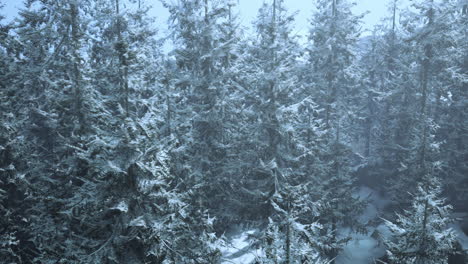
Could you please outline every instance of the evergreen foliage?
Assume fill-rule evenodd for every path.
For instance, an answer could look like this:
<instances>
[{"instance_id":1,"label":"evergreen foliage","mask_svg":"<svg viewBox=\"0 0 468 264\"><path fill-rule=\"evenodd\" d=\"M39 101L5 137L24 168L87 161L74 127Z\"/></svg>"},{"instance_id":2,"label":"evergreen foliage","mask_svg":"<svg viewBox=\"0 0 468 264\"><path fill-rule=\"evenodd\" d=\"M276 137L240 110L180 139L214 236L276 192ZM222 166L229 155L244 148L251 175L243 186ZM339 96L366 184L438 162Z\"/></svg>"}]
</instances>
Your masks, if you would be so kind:
<instances>
[{"instance_id":1,"label":"evergreen foliage","mask_svg":"<svg viewBox=\"0 0 468 264\"><path fill-rule=\"evenodd\" d=\"M388 17L368 36L361 35L362 16L352 13L354 2L350 0L317 0L310 21L309 33L304 39L294 33L295 13L288 12L285 0L265 0L253 24L254 31L244 30L237 13L237 1L207 0L161 1L169 13L169 37L159 31L151 12L150 0L26 0L14 20L8 22L0 15L0 260L6 263L202 263L211 264L224 263L225 238L239 226L255 229L256 263L316 264L335 263L359 233L364 236L379 223L361 220L369 209L366 198L360 197L359 188L366 186L380 191L394 202L382 212L390 221L384 220L393 235L383 239L390 263L445 264L456 247L456 235L448 226L452 219L450 202L458 212L467 212L467 165L468 5L458 0L414 0L410 8L400 9L398 0L390 0Z\"/></svg>"},{"instance_id":2,"label":"evergreen foliage","mask_svg":"<svg viewBox=\"0 0 468 264\"><path fill-rule=\"evenodd\" d=\"M386 223L393 235L392 239L387 241L388 253L391 263L413 263L417 264L422 263L448 263L448 255L454 252L454 245L456 234L447 226L450 221L451 206L445 204L444 200L439 197L441 193L441 185L436 178L426 178L424 183L419 184L417 192L414 196L411 209L405 211L404 215L399 214L396 224L386 220Z\"/></svg>"}]
</instances>

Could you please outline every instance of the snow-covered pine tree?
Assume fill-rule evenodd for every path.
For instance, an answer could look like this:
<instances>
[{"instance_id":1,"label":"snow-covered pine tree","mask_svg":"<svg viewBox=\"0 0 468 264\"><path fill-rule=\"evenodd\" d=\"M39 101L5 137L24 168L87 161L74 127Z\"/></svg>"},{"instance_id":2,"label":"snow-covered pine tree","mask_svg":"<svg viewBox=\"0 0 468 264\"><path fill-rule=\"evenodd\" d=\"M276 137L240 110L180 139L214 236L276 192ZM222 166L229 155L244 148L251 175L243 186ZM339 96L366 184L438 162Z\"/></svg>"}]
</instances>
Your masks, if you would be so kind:
<instances>
[{"instance_id":1,"label":"snow-covered pine tree","mask_svg":"<svg viewBox=\"0 0 468 264\"><path fill-rule=\"evenodd\" d=\"M400 93L404 98L401 105L398 126L396 131L395 140L399 146L398 169L389 179L389 189L396 204L404 205L409 199L407 189L412 183L420 181L432 168L432 163L437 162L443 164L443 158L437 155L444 139L436 136L440 133L440 111L444 101L449 95L451 84L447 77L454 68L450 58L451 51L456 45L455 35L451 29L457 12L456 1L432 1L413 1L412 8L405 10L402 22L404 44L406 51L406 74L401 75L404 79L400 81L405 89ZM415 100L419 104L411 104Z\"/></svg>"},{"instance_id":2,"label":"snow-covered pine tree","mask_svg":"<svg viewBox=\"0 0 468 264\"><path fill-rule=\"evenodd\" d=\"M228 84L227 80L229 69L229 65L233 58L231 48L235 37L232 1L204 0L184 0L176 3L164 2L165 6L169 9L174 49L171 53L175 56L176 72L172 74L174 87L174 91L179 94L177 104L173 104L174 122L172 132L179 142L181 151L172 153L177 156L175 160L178 175L187 179L188 188L196 188L201 196L197 199L200 206L216 210L224 210L218 200L225 200L226 195L224 182L228 179L224 170L226 162L228 145L224 120L226 116L226 99Z\"/></svg>"},{"instance_id":3,"label":"snow-covered pine tree","mask_svg":"<svg viewBox=\"0 0 468 264\"><path fill-rule=\"evenodd\" d=\"M352 195L357 191L354 184L355 180L351 172L351 166L359 165L351 159L356 156L352 151L349 141L352 136L348 128L352 123L356 113L352 106L356 103L356 79L359 75L354 64L356 43L359 36L359 25L361 17L351 13L352 2L343 0L322 0L317 2L317 9L313 16L309 39L308 53L310 66L312 70L310 78L315 84L317 92L313 95L317 98L326 98L318 104L323 110L321 116L325 126L324 144L320 156L324 165L323 174L320 179L320 186L314 196L319 205L319 221L322 225L321 235L325 240L326 247L322 249L322 254L332 260L336 257L350 237L340 237L337 231L342 226L357 227L356 217L364 207L364 203Z\"/></svg>"},{"instance_id":4,"label":"snow-covered pine tree","mask_svg":"<svg viewBox=\"0 0 468 264\"><path fill-rule=\"evenodd\" d=\"M350 102L354 99L353 95L357 77L359 77L359 73L354 65L355 53L355 49L360 33L359 27L362 16L356 16L351 11L351 7L356 3L346 0L319 0L316 5L316 10L311 20L308 51L310 67L312 71L310 79L315 83L317 93L316 97L326 98L321 105L324 109L323 115L326 126L331 130L331 134L336 140L345 142L347 134L345 132L346 123L344 117L353 117L352 109L350 109Z\"/></svg>"},{"instance_id":5,"label":"snow-covered pine tree","mask_svg":"<svg viewBox=\"0 0 468 264\"><path fill-rule=\"evenodd\" d=\"M325 147L326 131L324 122L320 117L320 112L324 111L313 101L312 88L302 83L294 89L291 97L295 100L293 104L281 106L278 112L278 118L287 141L292 158L288 164L294 172L290 178L290 184L305 184L311 193L315 192L324 176L327 170L327 165L323 159L323 148Z\"/></svg>"},{"instance_id":6,"label":"snow-covered pine tree","mask_svg":"<svg viewBox=\"0 0 468 264\"><path fill-rule=\"evenodd\" d=\"M355 137L356 142L358 142L359 150L365 159L366 164L375 164L378 156L374 153L375 145L379 142L376 138L376 129L379 122L379 114L381 114L378 108L378 104L379 96L383 96L380 92L380 86L378 82L380 76L381 56L378 49L378 45L380 40L374 32L374 34L361 42L364 50L360 55L359 63L362 74L359 81L361 90L360 95L355 102L361 107L356 110L358 130Z\"/></svg>"},{"instance_id":7,"label":"snow-covered pine tree","mask_svg":"<svg viewBox=\"0 0 468 264\"><path fill-rule=\"evenodd\" d=\"M413 110L410 110L411 103L412 80L409 76L410 72L409 67L411 61L408 55L409 45L403 41L400 28L397 20L399 15L398 0L394 0L389 3L389 16L384 19L382 24L377 26L374 30L373 35L365 38L362 44L362 54L359 63L362 70L362 87L366 92L362 102L367 106L361 109L360 115L363 119L359 126L366 139L363 153L373 154L366 157L366 165L359 171L361 179L374 187L385 189L385 183L396 174L401 161L407 157L409 147L409 133L405 133L415 122L411 121Z\"/></svg>"},{"instance_id":8,"label":"snow-covered pine tree","mask_svg":"<svg viewBox=\"0 0 468 264\"><path fill-rule=\"evenodd\" d=\"M301 184L294 186L282 184L284 186L277 186L277 191L272 197L270 202L273 208L273 213L269 219L268 225L262 238L262 244L265 255L262 263L312 263L319 264L328 262L327 258L321 255L321 251L329 245L324 244L320 233L322 226L315 221L319 218L316 205L312 200L310 196L310 188Z\"/></svg>"},{"instance_id":9,"label":"snow-covered pine tree","mask_svg":"<svg viewBox=\"0 0 468 264\"><path fill-rule=\"evenodd\" d=\"M227 228L233 224L243 222L245 211L239 200L239 182L244 174L246 164L240 161L251 153L245 145L245 140L243 131L245 130L243 114L243 88L238 83L240 78L243 74L244 68L242 63L239 59L242 53L241 46L245 43L242 37L242 27L237 15L237 1L234 0L224 1L222 7L227 10L225 16L221 17L216 28L217 28L216 35L219 40L219 44L215 51L217 55L219 71L216 84L219 92L218 101L215 110L219 112L219 118L223 124L218 145L220 150L222 148L223 158L217 164L216 177L219 182L216 188L219 188L217 198L216 196L217 205L210 207L215 209L214 213L218 216L217 227Z\"/></svg>"},{"instance_id":10,"label":"snow-covered pine tree","mask_svg":"<svg viewBox=\"0 0 468 264\"><path fill-rule=\"evenodd\" d=\"M284 255L284 247L282 239L282 235L280 235L279 230L278 224L274 222L269 217L268 221L268 225L262 238L262 247L264 251L265 256L264 254L263 258L259 259L260 263L270 264L279 263Z\"/></svg>"},{"instance_id":11,"label":"snow-covered pine tree","mask_svg":"<svg viewBox=\"0 0 468 264\"><path fill-rule=\"evenodd\" d=\"M89 114L88 110L93 98L90 96L85 99L83 95L87 93L89 87L83 77L85 72L83 65L82 51L86 21L86 0L79 3L72 1L27 1L15 25L17 40L12 48L16 63L21 69L18 73L18 80L14 86L17 91L17 107L13 108L18 124L18 138L23 160L27 162L18 167L29 185L31 199L29 214L30 232L37 234L29 241L35 244L36 249L34 261L46 263L66 258L72 261L76 260L75 255L71 254L65 245L71 226L68 218L60 213L65 207L75 188L80 184L78 179L86 168L73 157L74 151L70 146L83 144L85 132L93 131L85 122Z\"/></svg>"},{"instance_id":12,"label":"snow-covered pine tree","mask_svg":"<svg viewBox=\"0 0 468 264\"><path fill-rule=\"evenodd\" d=\"M374 106L374 118L373 122L375 132L370 135L376 137L369 151L373 151L372 159L368 160L363 170L359 171L363 180L376 187L378 186L388 192L394 197L400 196L399 188L393 188L396 183L395 179L406 174L406 162L411 154L411 134L407 131L415 129L416 117L414 113L417 112L415 104L410 103L416 100L415 95L416 79L411 77L415 69L412 56L412 49L410 43L404 41L401 26L398 22L400 12L398 0L389 2L389 16L383 20L383 24L375 28L374 35L365 42L368 46L364 48L366 50L361 59L362 68L367 69L363 71L363 85L370 93ZM367 131L369 123L365 121L363 131ZM372 112L367 107L367 116Z\"/></svg>"},{"instance_id":13,"label":"snow-covered pine tree","mask_svg":"<svg viewBox=\"0 0 468 264\"><path fill-rule=\"evenodd\" d=\"M440 157L443 161L443 167L440 174L446 190L457 190L449 193L451 199L456 210L466 210L466 203L465 202L468 198L468 181L467 176L468 168L464 165L467 155L465 147L468 141L468 133L464 132L468 130L467 103L468 103L466 90L468 89L468 44L466 40L468 36L468 5L462 1L444 1L441 8L442 12L446 14L440 23L443 25L444 34L440 34L444 41L438 41L439 45L436 46L440 54L436 69L437 75L437 88L436 104L433 109L434 113L434 117L440 126L436 135L436 139L445 143L441 145L440 153L445 153Z\"/></svg>"},{"instance_id":14,"label":"snow-covered pine tree","mask_svg":"<svg viewBox=\"0 0 468 264\"><path fill-rule=\"evenodd\" d=\"M280 185L286 182L282 179L297 177L292 167L297 164L297 158L293 152L294 146L290 141L288 132L283 129L279 121L281 107L293 103L293 90L297 85L297 78L295 74L295 62L299 54L299 47L296 41L296 37L291 34L293 18L287 11L282 0L275 0L269 4L265 3L260 9L255 24L258 36L245 44L245 53L240 56L239 63L243 67L243 71L240 75L238 83L244 88L241 92L243 102L241 116L244 120L240 129L244 134L244 145L246 153L239 157L239 162L245 166L244 175L240 183L244 198L253 201L246 210L255 213L251 217L263 218L271 213L272 206L267 202L275 192L275 179L281 179Z\"/></svg>"},{"instance_id":15,"label":"snow-covered pine tree","mask_svg":"<svg viewBox=\"0 0 468 264\"><path fill-rule=\"evenodd\" d=\"M157 68L145 66L158 62L159 49L147 13L149 9L142 1L135 10L119 1L111 2L95 1L92 14L95 23L90 26L89 33L93 38L90 54L90 76L96 89L92 91L96 104L89 107L93 115L88 117L97 133L89 135L83 144L69 146L76 152L75 157L80 164L86 164L86 169L79 178L79 183L61 213L71 221L73 239L65 241L69 252L68 258L84 259L89 263L144 263L150 261L170 263L211 263L218 255L215 248L210 248L209 242L217 240L211 233L208 239L205 231L211 228L203 212L199 213L190 202L191 198L181 198L180 193L184 184L172 177L169 171L173 163L167 161L164 151L167 141L159 141L161 131L158 126L162 123L163 117L156 100L159 95L152 89L157 86L158 75ZM177 237L168 237L175 233Z\"/></svg>"},{"instance_id":16,"label":"snow-covered pine tree","mask_svg":"<svg viewBox=\"0 0 468 264\"><path fill-rule=\"evenodd\" d=\"M204 0L167 1L175 50L164 56L148 13L150 9L143 0L27 0L14 21L0 27L0 216L0 259L9 263L219 263L218 239L213 230L213 222L220 234L237 222L269 227L263 233L263 262L310 263L333 260L350 238L339 230L356 227L355 217L363 206L356 197L352 168L363 168L389 181L382 188L392 195L396 206L402 207L410 201L407 191L429 173L440 177L452 202L458 201L458 209L465 209L468 186L466 174L467 116L467 3L457 0L419 0L398 19L398 0L391 1L390 19L371 37L359 38L359 16L352 15L348 0L319 0L306 53L291 32L293 18L285 10L286 1L272 0L263 7L255 24L258 34L246 40L241 39L234 13L236 1ZM444 229L447 210L437 199L417 198L413 210L419 218L403 214L397 224L390 225L399 239L386 241L394 261L419 252L441 264L445 254L452 250L446 241L454 235ZM433 237L421 231L427 211L426 231L439 229ZM424 197L433 197L427 185L423 183ZM427 251L406 247L411 242L420 249L435 248ZM356 153L362 153L365 159L358 161Z\"/></svg>"},{"instance_id":17,"label":"snow-covered pine tree","mask_svg":"<svg viewBox=\"0 0 468 264\"><path fill-rule=\"evenodd\" d=\"M445 200L440 198L442 190L440 181L433 176L426 176L423 183L419 184L417 191L414 195L411 208L402 214L397 214L398 218L394 224L386 219L386 223L393 236L385 241L387 248L387 253L391 263L406 264L444 264L448 263L448 255L454 252L454 244L456 240L456 236L454 232L447 227L450 222L451 205L445 205Z\"/></svg>"},{"instance_id":18,"label":"snow-covered pine tree","mask_svg":"<svg viewBox=\"0 0 468 264\"><path fill-rule=\"evenodd\" d=\"M95 174L100 173L110 174L115 178L110 185L103 185L95 187L91 184L86 184L83 189L92 192L94 197L85 197L84 206L75 217L82 220L80 241L85 242L87 254L82 256L88 263L102 263L102 261L111 261L117 263L144 263L148 262L163 263L217 263L219 257L218 244L219 240L212 231L213 219L193 205L192 192L185 192L183 181L171 173L170 146L161 146L151 138L138 140L141 144L141 151L128 172L134 174L135 180L134 185L122 184L121 178L126 175L123 171L111 162L106 163L105 157L93 157L92 153L100 150L92 149L83 152L79 155L91 164ZM157 129L150 129L152 137ZM102 230L95 230L93 226L100 226ZM84 237L84 235L91 232L95 235ZM145 134L141 134L140 138L146 138Z\"/></svg>"},{"instance_id":19,"label":"snow-covered pine tree","mask_svg":"<svg viewBox=\"0 0 468 264\"><path fill-rule=\"evenodd\" d=\"M147 152L141 153L140 158L136 163L136 169L140 171L138 175L138 194L141 198L136 209L128 226L139 231L139 244L147 249L146 255L151 257L151 260L161 263L202 263L207 264L218 263L221 256L218 248L221 242L214 233L214 217L210 217L207 211L200 209L196 200L199 196L195 190L188 189L184 180L173 173L170 153L175 144L173 143L165 147L155 143L152 147L150 141L146 141L144 145L148 146ZM156 127L148 127L148 131L157 131ZM130 245L135 242L129 241Z\"/></svg>"},{"instance_id":20,"label":"snow-covered pine tree","mask_svg":"<svg viewBox=\"0 0 468 264\"><path fill-rule=\"evenodd\" d=\"M91 46L88 52L90 53L91 79L92 83L103 96L104 103L111 111L122 119L129 117L142 116L147 109L145 104L139 99L148 99L156 93L153 88L157 86L155 82L158 78L162 60L161 49L161 42L154 38L157 32L153 25L154 21L148 14L150 8L145 1L138 1L138 4L133 1L112 1L96 0L93 4L93 8L91 13L92 21L89 26L89 30L92 37Z\"/></svg>"},{"instance_id":21,"label":"snow-covered pine tree","mask_svg":"<svg viewBox=\"0 0 468 264\"><path fill-rule=\"evenodd\" d=\"M278 229L278 236L274 239L281 247L275 250L284 250L283 259L288 263L328 263L327 257L322 254L324 249L328 248L326 238L321 234L323 226L319 224L320 218L319 211L320 205L315 202L318 198L315 194L320 191L320 181L326 171L326 167L320 158L323 142L324 129L322 120L318 119L318 107L307 95L309 91L303 86L295 90L292 97L300 101L291 105L281 107L278 111L278 119L286 136L287 142L290 146L291 156L296 157L294 161L289 162L290 169L294 172L275 180L275 193L270 200L273 210L269 225L276 225Z\"/></svg>"},{"instance_id":22,"label":"snow-covered pine tree","mask_svg":"<svg viewBox=\"0 0 468 264\"><path fill-rule=\"evenodd\" d=\"M20 118L17 111L21 104L20 92L15 89L15 81L18 80L19 70L15 62L14 46L18 44L15 38L11 33L12 28L12 24L3 24L3 17L1 13L3 6L3 1L0 1L0 121L0 215L2 215L0 222L0 259L6 263L32 263L37 253L35 250L35 245L30 241L34 235L30 230L29 214L29 210L31 210L32 200L28 193L30 189L28 181L21 172L24 165L27 161L22 158L21 153L22 147L24 143L19 136L19 129L21 124L18 119Z\"/></svg>"}]
</instances>

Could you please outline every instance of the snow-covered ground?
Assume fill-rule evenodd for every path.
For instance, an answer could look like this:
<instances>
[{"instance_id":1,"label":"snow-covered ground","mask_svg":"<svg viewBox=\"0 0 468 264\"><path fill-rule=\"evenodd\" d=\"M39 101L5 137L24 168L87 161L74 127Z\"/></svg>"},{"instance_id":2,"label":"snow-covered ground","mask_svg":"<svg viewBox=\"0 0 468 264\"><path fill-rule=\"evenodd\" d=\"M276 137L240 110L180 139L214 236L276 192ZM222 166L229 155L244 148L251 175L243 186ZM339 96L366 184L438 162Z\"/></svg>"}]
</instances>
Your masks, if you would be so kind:
<instances>
[{"instance_id":1,"label":"snow-covered ground","mask_svg":"<svg viewBox=\"0 0 468 264\"><path fill-rule=\"evenodd\" d=\"M361 264L372 263L373 260L383 256L385 254L385 250L383 246L379 244L377 240L365 234L361 234L351 233L352 240L348 242L342 253L338 256L336 260L336 264Z\"/></svg>"},{"instance_id":2,"label":"snow-covered ground","mask_svg":"<svg viewBox=\"0 0 468 264\"><path fill-rule=\"evenodd\" d=\"M221 250L223 255L223 264L248 264L253 262L258 255L262 254L260 250L254 250L250 249L250 243L248 237L256 232L256 230L248 230L232 237L229 243L224 246Z\"/></svg>"},{"instance_id":3,"label":"snow-covered ground","mask_svg":"<svg viewBox=\"0 0 468 264\"><path fill-rule=\"evenodd\" d=\"M468 251L468 237L462 230L460 226L460 223L456 222L450 225L450 226L457 235L457 239L460 244L461 245L463 250Z\"/></svg>"},{"instance_id":4,"label":"snow-covered ground","mask_svg":"<svg viewBox=\"0 0 468 264\"><path fill-rule=\"evenodd\" d=\"M369 199L369 203L363 213L359 218L359 221L366 226L367 234L363 234L352 232L348 229L344 229L340 230L341 235L345 236L349 234L352 238L345 247L342 253L337 257L336 262L338 264L358 264L373 263L373 260L383 256L385 252L384 246L379 243L378 236L384 237L389 234L386 226L382 224L376 227L375 226L367 225L369 222L378 218L383 208L389 204L389 200L383 197L373 190L367 187L361 187L356 195L358 197L362 199ZM376 234L377 236L372 237L371 234Z\"/></svg>"},{"instance_id":5,"label":"snow-covered ground","mask_svg":"<svg viewBox=\"0 0 468 264\"><path fill-rule=\"evenodd\" d=\"M369 203L361 216L359 217L359 221L364 224L365 224L369 221L374 219L380 217L380 213L391 201L385 197L381 196L379 193L372 189L367 187L360 187L358 191L355 195L361 199L365 200L367 199Z\"/></svg>"},{"instance_id":6,"label":"snow-covered ground","mask_svg":"<svg viewBox=\"0 0 468 264\"><path fill-rule=\"evenodd\" d=\"M342 236L350 235L352 238L348 243L340 255L336 258L336 264L365 264L376 263L375 260L381 257L385 254L385 247L381 243L379 237L386 238L390 235L389 229L382 223L377 226L367 225L367 234L353 233L350 229L344 228L339 231ZM222 247L223 259L223 264L249 264L254 262L257 256L260 256L264 253L259 249L251 249L248 237L259 230L252 230L244 231L238 230L235 235L231 236L230 241ZM373 190L366 187L361 187L356 195L363 199L369 199L369 204L359 219L361 223L366 224L380 217L380 212L389 204L389 200L383 197ZM459 223L454 223L451 226L458 236L458 239L464 250L468 250L468 237L461 229Z\"/></svg>"}]
</instances>

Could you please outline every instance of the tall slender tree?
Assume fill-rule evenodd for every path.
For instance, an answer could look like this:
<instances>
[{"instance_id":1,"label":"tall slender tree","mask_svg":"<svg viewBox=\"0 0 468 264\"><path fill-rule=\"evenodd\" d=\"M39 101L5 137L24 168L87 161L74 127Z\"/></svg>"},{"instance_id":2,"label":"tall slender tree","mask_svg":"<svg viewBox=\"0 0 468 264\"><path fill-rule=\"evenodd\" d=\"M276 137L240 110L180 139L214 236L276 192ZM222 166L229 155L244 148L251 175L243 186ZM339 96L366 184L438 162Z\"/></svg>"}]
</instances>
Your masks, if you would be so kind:
<instances>
[{"instance_id":1,"label":"tall slender tree","mask_svg":"<svg viewBox=\"0 0 468 264\"><path fill-rule=\"evenodd\" d=\"M441 73L449 71L450 67L449 51L456 44L451 33L451 22L455 17L457 12L453 1L440 2L436 1L422 2L414 1L412 10L407 10L403 18L404 39L410 60L406 72L410 74L406 80L413 80L412 86L401 93L404 99L400 109L405 109L406 113L402 113L397 131L396 141L406 138L405 143L397 143L404 148L405 154L400 161L399 171L392 178L398 182L394 191L397 203L403 204L408 201L407 192L401 192L401 188L407 187L409 182L418 182L426 175L432 172L434 162L443 165L443 161L439 155L442 139L436 136L440 127L440 109L442 100L447 97L449 84ZM410 104L411 100L417 100L418 104ZM409 128L412 133L407 133ZM411 178L406 175L411 174ZM410 63L415 61L418 63ZM403 118L406 114L407 118Z\"/></svg>"},{"instance_id":2,"label":"tall slender tree","mask_svg":"<svg viewBox=\"0 0 468 264\"><path fill-rule=\"evenodd\" d=\"M178 104L172 106L174 124L172 132L181 146L182 152L175 153L177 165L177 173L187 181L187 188L195 188L200 196L197 199L199 206L209 209L219 211L225 210L223 204L215 200L226 200L229 193L224 183L229 182L226 162L229 143L228 127L225 121L229 116L230 105L229 90L232 86L231 81L232 76L231 67L235 58L233 51L238 36L235 29L235 19L232 1L181 1L175 4L165 3L170 12L170 22L173 27L172 35L175 47L172 52L175 56L175 71L172 76L177 77L172 82L175 90L180 92L177 99Z\"/></svg>"},{"instance_id":3,"label":"tall slender tree","mask_svg":"<svg viewBox=\"0 0 468 264\"><path fill-rule=\"evenodd\" d=\"M325 0L317 2L317 10L313 15L309 39L310 44L308 48L310 66L312 70L310 79L315 83L317 92L314 96L318 98L326 98L320 106L324 108L323 115L325 130L325 144L321 156L326 165L324 173L321 178L320 192L316 193L320 208L320 221L323 225L322 235L329 238L328 247L322 253L331 259L335 258L349 238L339 239L337 232L339 225L356 225L355 216L363 207L363 203L352 196L355 189L354 180L349 167L357 165L352 163L353 154L349 141L352 134L346 132L354 117L355 111L352 107L356 96L356 78L359 74L354 63L355 55L354 51L360 34L359 27L361 16L352 15L351 8L354 3L342 0Z\"/></svg>"},{"instance_id":4,"label":"tall slender tree","mask_svg":"<svg viewBox=\"0 0 468 264\"><path fill-rule=\"evenodd\" d=\"M406 211L404 215L398 215L397 223L386 221L386 223L393 235L393 240L387 240L386 243L388 249L387 253L392 263L448 263L448 255L454 252L455 235L453 231L447 227L450 220L450 216L451 206L445 204L444 200L439 197L441 193L441 183L433 176L431 177L426 177L424 182L418 185L418 190L413 199L411 209Z\"/></svg>"}]
</instances>

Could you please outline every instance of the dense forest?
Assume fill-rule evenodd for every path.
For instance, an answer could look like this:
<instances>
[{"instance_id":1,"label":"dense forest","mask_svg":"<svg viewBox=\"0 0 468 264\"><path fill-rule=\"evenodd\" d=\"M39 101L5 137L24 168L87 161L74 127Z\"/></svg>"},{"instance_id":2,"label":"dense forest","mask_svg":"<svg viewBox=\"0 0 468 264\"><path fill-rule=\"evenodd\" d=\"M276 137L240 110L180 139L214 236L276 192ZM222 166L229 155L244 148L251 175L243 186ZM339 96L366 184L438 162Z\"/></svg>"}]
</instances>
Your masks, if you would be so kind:
<instances>
[{"instance_id":1,"label":"dense forest","mask_svg":"<svg viewBox=\"0 0 468 264\"><path fill-rule=\"evenodd\" d=\"M259 10L251 31L243 29L236 10L237 0L163 0L169 12L169 36L162 36L154 19L149 14L151 0L26 0L13 21L0 20L0 263L141 263L180 264L200 263L283 264L367 263L422 264L468 263L468 2L457 0L412 0L410 8L400 8L397 0L390 0L387 18L369 35L362 35L362 15L353 13L351 0L315 0L316 8L310 12L309 34L303 39L294 32L294 13L286 11L284 0L267 0ZM378 243L379 251L369 260L342 260L357 236ZM229 251L234 237L246 235L246 246L235 252ZM369 251L355 246L354 253ZM238 257L250 253L251 259Z\"/></svg>"}]
</instances>

